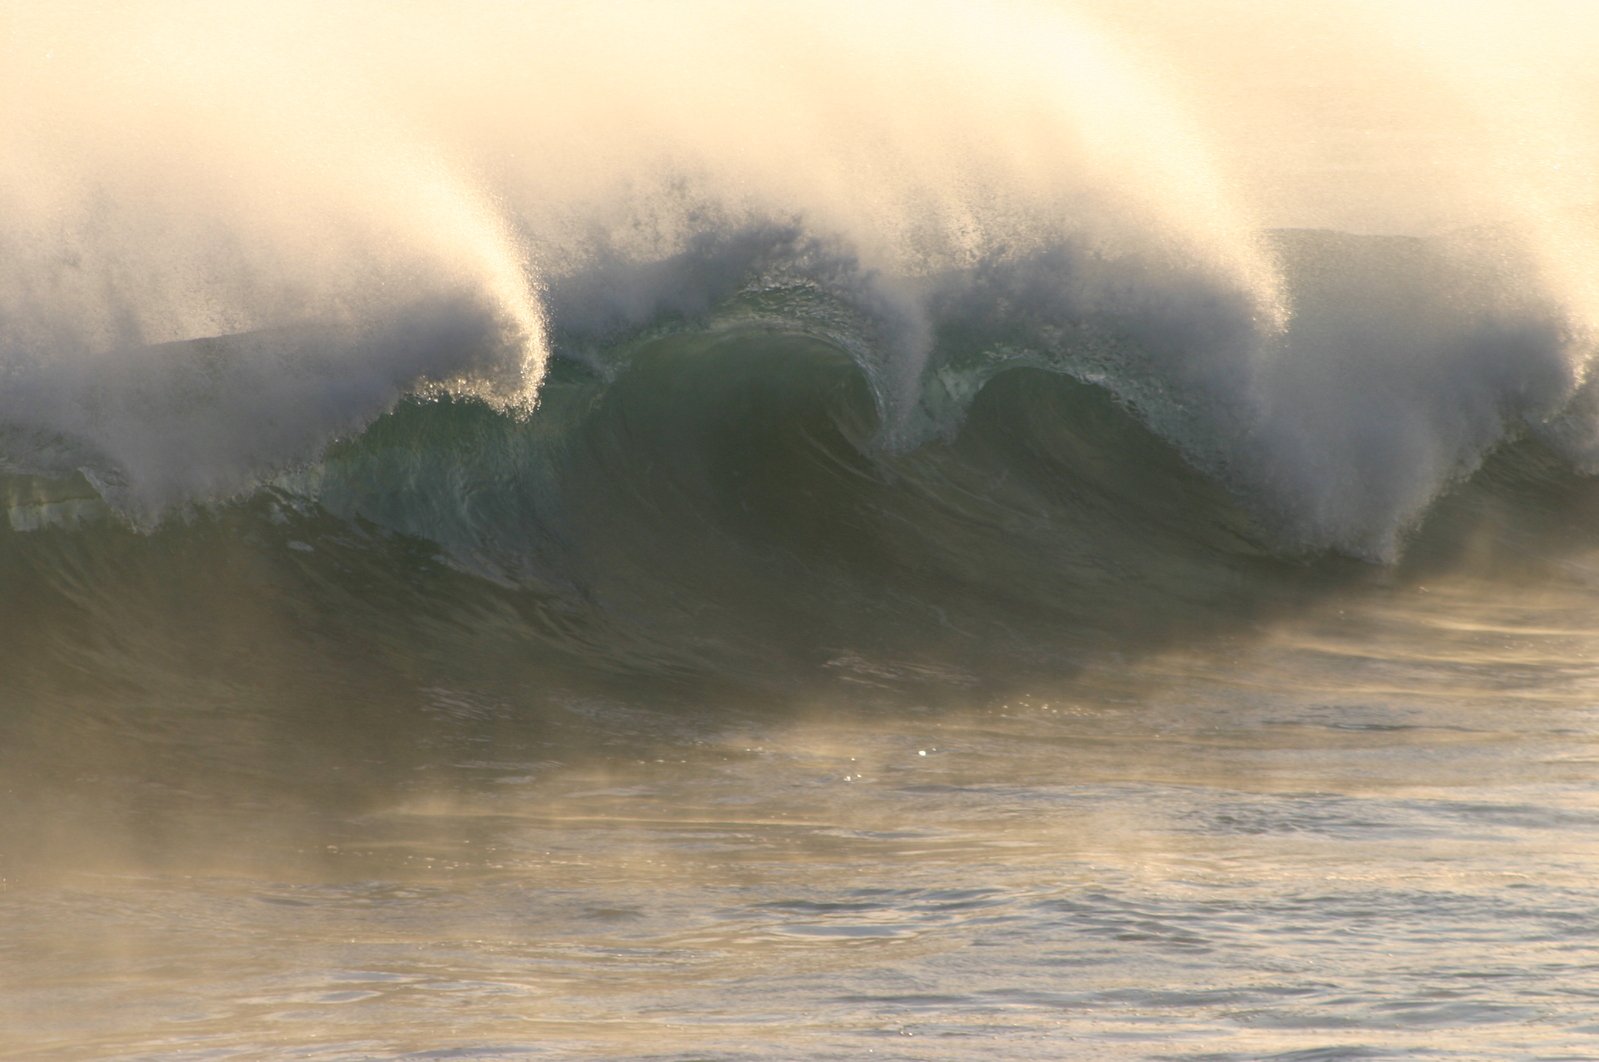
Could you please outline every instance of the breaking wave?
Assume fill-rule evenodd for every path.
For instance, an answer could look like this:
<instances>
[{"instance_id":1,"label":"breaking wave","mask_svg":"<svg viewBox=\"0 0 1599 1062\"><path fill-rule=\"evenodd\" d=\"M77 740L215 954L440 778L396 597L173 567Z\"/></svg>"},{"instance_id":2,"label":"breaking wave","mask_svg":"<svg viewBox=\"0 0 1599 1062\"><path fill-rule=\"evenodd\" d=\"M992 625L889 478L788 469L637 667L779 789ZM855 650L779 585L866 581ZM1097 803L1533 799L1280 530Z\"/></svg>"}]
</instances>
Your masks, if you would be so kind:
<instances>
[{"instance_id":1,"label":"breaking wave","mask_svg":"<svg viewBox=\"0 0 1599 1062\"><path fill-rule=\"evenodd\" d=\"M298 597L419 639L439 601L584 666L758 672L789 656L809 667L985 676L982 654L1058 667L1083 648L1182 632L1462 552L1492 524L1495 556L1559 553L1558 514L1587 505L1585 473L1599 466L1599 397L1591 381L1599 303L1589 202L1591 73L1566 47L1579 14L1467 10L1445 36L1417 34L1408 9L1373 4L1254 16L1263 47L1228 80L1182 65L1228 53L1230 7L1211 11L1215 53L1180 45L1187 18L1130 5L771 5L743 14L715 4L393 10L384 6L7 10L0 71L0 469L10 525L0 549L15 595L114 620L136 645L153 588L189 585L196 555L243 580L229 594ZM1303 113L1256 98L1287 62L1307 72ZM1364 93L1350 58L1383 75Z\"/></svg>"}]
</instances>

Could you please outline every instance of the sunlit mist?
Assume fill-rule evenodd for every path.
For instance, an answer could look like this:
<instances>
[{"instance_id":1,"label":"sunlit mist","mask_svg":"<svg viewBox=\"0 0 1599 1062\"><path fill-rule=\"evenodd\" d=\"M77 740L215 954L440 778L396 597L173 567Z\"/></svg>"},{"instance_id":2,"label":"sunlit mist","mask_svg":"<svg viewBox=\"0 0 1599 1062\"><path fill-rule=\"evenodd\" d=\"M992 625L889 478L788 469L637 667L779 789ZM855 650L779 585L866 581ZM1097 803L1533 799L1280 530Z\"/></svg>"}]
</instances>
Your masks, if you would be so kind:
<instances>
[{"instance_id":1,"label":"sunlit mist","mask_svg":"<svg viewBox=\"0 0 1599 1062\"><path fill-rule=\"evenodd\" d=\"M1039 0L106 2L0 2L0 1058L1260 1059L1597 1057L1599 766L1599 373L1599 5L1587 0Z\"/></svg>"}]
</instances>

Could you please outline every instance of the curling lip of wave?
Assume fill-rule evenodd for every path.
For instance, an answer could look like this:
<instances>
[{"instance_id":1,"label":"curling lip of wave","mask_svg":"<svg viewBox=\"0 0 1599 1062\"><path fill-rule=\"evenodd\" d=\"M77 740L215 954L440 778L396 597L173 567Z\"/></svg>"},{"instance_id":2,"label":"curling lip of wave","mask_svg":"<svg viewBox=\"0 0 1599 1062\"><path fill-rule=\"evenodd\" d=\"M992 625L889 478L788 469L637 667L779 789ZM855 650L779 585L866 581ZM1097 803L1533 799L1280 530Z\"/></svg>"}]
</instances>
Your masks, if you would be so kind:
<instances>
[{"instance_id":1,"label":"curling lip of wave","mask_svg":"<svg viewBox=\"0 0 1599 1062\"><path fill-rule=\"evenodd\" d=\"M631 333L761 305L776 327L818 334L847 352L867 377L880 420L876 443L894 451L950 434L985 381L1009 366L1048 368L1107 387L1198 466L1232 486L1290 548L1329 548L1388 561L1437 496L1505 441L1532 431L1584 468L1599 457L1589 365L1598 313L1594 244L1566 219L1572 182L1554 171L1491 165L1519 135L1581 163L1585 73L1552 44L1594 29L1472 6L1436 42L1415 36L1409 11L1361 6L1326 34L1326 8L1262 18L1259 33L1305 43L1330 95L1399 142L1441 128L1449 149L1424 181L1387 181L1491 234L1416 241L1259 232L1271 182L1292 175L1306 200L1367 174L1296 169L1291 128L1182 65L1193 43L1129 7L947 4L728 10L721 6L469 8L446 16L372 8L248 7L221 14L175 3L85 18L72 6L6 11L0 146L0 429L12 468L77 462L128 517L146 526L188 501L238 496L369 424L408 392L444 388L525 412L544 375L551 342L612 371ZM1394 98L1417 101L1386 118L1348 81L1347 54L1362 54ZM1250 122L1286 135L1280 167L1239 148ZM1545 59L1536 99L1508 78L1529 58ZM1513 128L1504 101L1527 98L1532 119ZM1226 54L1229 9L1219 7L1214 45ZM1237 72L1244 85L1273 75L1264 65ZM1502 63L1470 63L1492 41Z\"/></svg>"},{"instance_id":2,"label":"curling lip of wave","mask_svg":"<svg viewBox=\"0 0 1599 1062\"><path fill-rule=\"evenodd\" d=\"M491 401L526 408L545 368L549 328L581 336L590 322L633 323L654 303L715 303L727 279L652 267L682 257L705 267L707 250L748 259L743 233L792 233L753 253L780 276L742 276L738 283L816 284L864 323L856 350L890 425L912 422L934 352L924 281L943 272L1063 244L1187 276L1270 317L1272 274L1239 231L1194 133L1137 61L1083 17L1026 4L980 9L957 4L730 11L722 6L473 8L438 16L372 6L332 10L302 4L213 12L161 4L85 20L77 9L7 11L0 161L0 366L23 381L34 428L81 436L93 388L129 387L119 433L105 458L122 464L121 503L148 518L186 495L229 496L381 412L375 392L445 378ZM319 423L266 390L258 409L225 396L212 417L172 416L154 391L197 389L162 369L149 384L111 362L150 359L125 352L166 343L268 330L306 319L361 336L385 333L423 307L464 299L502 341L463 378L449 342L419 361L414 343L344 342L326 390L354 394ZM276 356L246 341L227 356L265 360L239 379L266 378ZM625 280L593 301L598 274ZM299 445L288 445L287 422L301 425Z\"/></svg>"},{"instance_id":3,"label":"curling lip of wave","mask_svg":"<svg viewBox=\"0 0 1599 1062\"><path fill-rule=\"evenodd\" d=\"M882 348L898 308L856 258L790 226L762 227L700 237L673 259L644 264L618 260L549 288L556 337L567 355L614 381L653 337L676 333L721 345L730 329L814 337L854 361L868 384L879 421L866 449L904 450L957 433L968 404L998 372L1037 367L1090 382L1115 394L1197 466L1231 486L1284 549L1331 547L1389 561L1441 489L1473 471L1493 448L1531 430L1581 466L1586 454L1581 353L1558 308L1507 283L1508 265L1486 271L1453 240L1364 237L1305 231L1271 233L1270 242L1297 296L1293 319L1262 337L1245 304L1181 269L1160 279L1145 264L1106 260L1071 242L923 279L920 296L932 322L935 355L912 406L896 414ZM445 391L452 380L493 378L516 341L481 304L463 298L414 307L379 330L305 326L125 352L87 386L63 390L17 372L6 398L12 468L45 473L83 469L105 498L142 527L191 498L230 498L313 462L332 439L356 435L406 394ZM755 371L777 372L776 355L749 344ZM602 294L622 282L632 303L618 307ZM1256 344L1252 358L1237 357L1238 344Z\"/></svg>"},{"instance_id":4,"label":"curling lip of wave","mask_svg":"<svg viewBox=\"0 0 1599 1062\"><path fill-rule=\"evenodd\" d=\"M1511 447L1437 510L1396 572L1329 557L1289 558L1214 480L1199 474L1104 388L1023 367L990 377L952 437L907 452L871 449L877 419L866 376L830 341L752 319L641 340L624 371L611 377L565 361L552 368L539 416L518 420L467 400L409 401L247 499L194 513L139 536L115 523L82 480L0 476L15 531L53 526L67 533L0 534L0 574L71 624L91 615L117 633L118 669L140 670L144 623L195 625L214 613L248 622L252 602L285 609L324 634L324 620L398 661L458 652L463 661L503 659L512 670L577 667L594 673L714 677L764 690L814 682L823 671L844 682L955 689L1055 675L1099 654L1156 651L1241 624L1258 625L1317 598L1385 580L1420 582L1418 574L1467 556L1486 573L1502 562L1557 574L1599 498L1536 444Z\"/></svg>"}]
</instances>

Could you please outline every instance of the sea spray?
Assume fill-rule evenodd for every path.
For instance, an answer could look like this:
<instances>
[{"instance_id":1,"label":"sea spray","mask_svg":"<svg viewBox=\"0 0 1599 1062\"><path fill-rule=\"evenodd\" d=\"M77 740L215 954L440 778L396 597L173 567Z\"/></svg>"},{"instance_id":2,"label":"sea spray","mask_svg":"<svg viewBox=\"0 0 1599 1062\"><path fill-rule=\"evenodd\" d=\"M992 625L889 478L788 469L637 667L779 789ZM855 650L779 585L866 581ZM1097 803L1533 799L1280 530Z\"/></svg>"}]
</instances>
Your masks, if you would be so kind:
<instances>
[{"instance_id":1,"label":"sea spray","mask_svg":"<svg viewBox=\"0 0 1599 1062\"><path fill-rule=\"evenodd\" d=\"M1574 220L1592 159L1586 75L1568 41L1593 29L1581 9L1551 8L1509 33L1500 8L1473 7L1443 36L1420 32L1419 9L1370 5L1263 13L1221 4L1204 21L1129 4L778 5L741 13L717 4L471 6L444 11L154 3L110 12L77 5L6 9L0 160L0 418L8 468L49 473L65 452L116 508L142 527L187 504L241 497L360 431L406 395L467 394L515 416L532 415L552 355L623 372L633 338L742 316L835 344L866 374L879 421L868 446L901 452L957 433L969 401L998 373L1025 366L1067 373L1111 391L1256 513L1282 545L1392 560L1435 498L1507 439L1532 431L1587 462L1584 388L1593 345L1592 242ZM1331 220L1352 229L1405 229L1426 244L1362 243L1279 230ZM1467 75L1492 64L1489 88Z\"/></svg>"},{"instance_id":2,"label":"sea spray","mask_svg":"<svg viewBox=\"0 0 1599 1062\"><path fill-rule=\"evenodd\" d=\"M0 1054L22 1058L471 1057L1010 1059L1599 1058L1597 911L1599 387L1592 369L1599 9L1584 1L993 0L989 2L198 3L0 0Z\"/></svg>"},{"instance_id":3,"label":"sea spray","mask_svg":"<svg viewBox=\"0 0 1599 1062\"><path fill-rule=\"evenodd\" d=\"M49 406L79 405L98 365L152 345L301 325L370 334L422 305L474 305L510 342L462 376L459 352L439 349L435 366L365 343L337 355L356 378L384 377L396 390L440 382L512 406L531 406L547 354L544 294L612 261L644 266L680 255L708 234L794 225L827 255L795 256L783 269L826 284L841 274L820 259L855 263L841 288L874 319L876 343L863 353L890 436L907 440L932 348L923 291L929 277L1071 241L1115 262L1164 261L1272 314L1271 277L1203 159L1199 136L1105 36L1080 19L1027 6L994 11L955 5L732 11L712 4L664 11L637 5L476 9L404 16L377 5L328 11L272 6L216 11L175 3L109 13L77 8L7 12L7 121L0 352L8 373ZM312 459L328 437L387 408L364 399L305 429L302 445L269 448L262 469L224 468L190 479L199 494L240 489L285 461ZM170 503L169 477L126 466L119 470L150 510ZM203 450L178 423L152 409L143 430L172 437L153 448ZM255 417L231 408L226 418L245 435L284 415L263 396ZM651 297L624 286L607 294L620 316ZM582 322L554 320L549 326L571 334Z\"/></svg>"}]
</instances>

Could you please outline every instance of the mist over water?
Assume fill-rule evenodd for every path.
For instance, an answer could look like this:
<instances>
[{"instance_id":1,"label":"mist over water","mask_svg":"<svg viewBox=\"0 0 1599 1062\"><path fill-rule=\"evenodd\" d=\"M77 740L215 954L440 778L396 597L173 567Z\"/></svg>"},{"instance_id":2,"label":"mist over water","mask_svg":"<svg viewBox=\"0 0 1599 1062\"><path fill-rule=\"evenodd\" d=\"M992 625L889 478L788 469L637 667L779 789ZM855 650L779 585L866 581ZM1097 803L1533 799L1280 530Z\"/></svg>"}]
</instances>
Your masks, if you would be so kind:
<instances>
[{"instance_id":1,"label":"mist over water","mask_svg":"<svg viewBox=\"0 0 1599 1062\"><path fill-rule=\"evenodd\" d=\"M0 1058L495 1057L1584 1058L1599 1036L1593 784L1599 339L1599 10L1587 3L1102 3L0 4L0 875Z\"/></svg>"}]
</instances>

